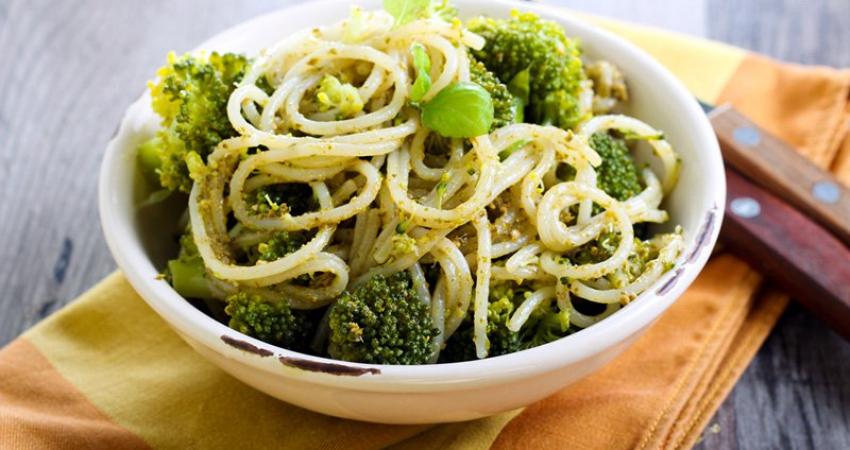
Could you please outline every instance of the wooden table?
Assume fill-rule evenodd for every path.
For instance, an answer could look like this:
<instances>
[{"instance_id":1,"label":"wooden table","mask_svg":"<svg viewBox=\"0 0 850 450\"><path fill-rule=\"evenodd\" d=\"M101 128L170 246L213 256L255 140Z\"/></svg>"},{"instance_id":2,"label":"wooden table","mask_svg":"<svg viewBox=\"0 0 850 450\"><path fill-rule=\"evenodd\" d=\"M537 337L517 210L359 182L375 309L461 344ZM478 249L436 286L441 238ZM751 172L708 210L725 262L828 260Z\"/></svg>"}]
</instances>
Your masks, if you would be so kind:
<instances>
[{"instance_id":1,"label":"wooden table","mask_svg":"<svg viewBox=\"0 0 850 450\"><path fill-rule=\"evenodd\" d=\"M96 181L102 152L126 106L137 97L168 50L185 51L219 30L260 13L292 3L284 0L186 0L174 3L162 0L142 2L93 0L63 1L33 0L0 0L0 243L0 346L96 283L116 267L101 235L96 206ZM714 419L700 447L754 449L797 448L850 449L850 346L793 305ZM599 1L561 0L552 3L716 39L796 62L850 67L850 26L850 3L845 0L603 0Z\"/></svg>"}]
</instances>

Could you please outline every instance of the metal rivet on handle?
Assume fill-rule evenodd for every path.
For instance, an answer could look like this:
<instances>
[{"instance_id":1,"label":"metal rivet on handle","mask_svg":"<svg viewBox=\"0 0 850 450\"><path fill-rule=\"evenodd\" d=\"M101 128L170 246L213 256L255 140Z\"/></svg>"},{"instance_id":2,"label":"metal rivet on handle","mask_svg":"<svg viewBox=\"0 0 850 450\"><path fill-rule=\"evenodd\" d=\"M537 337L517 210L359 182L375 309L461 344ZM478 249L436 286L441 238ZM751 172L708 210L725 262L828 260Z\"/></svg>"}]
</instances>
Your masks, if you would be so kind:
<instances>
[{"instance_id":1,"label":"metal rivet on handle","mask_svg":"<svg viewBox=\"0 0 850 450\"><path fill-rule=\"evenodd\" d=\"M833 204L838 202L840 195L839 187L832 181L823 180L815 183L812 188L812 195L818 200L824 203Z\"/></svg>"},{"instance_id":2,"label":"metal rivet on handle","mask_svg":"<svg viewBox=\"0 0 850 450\"><path fill-rule=\"evenodd\" d=\"M733 132L733 138L739 143L743 145L751 147L756 145L760 142L761 136L760 132L754 128L745 126L736 128Z\"/></svg>"},{"instance_id":3,"label":"metal rivet on handle","mask_svg":"<svg viewBox=\"0 0 850 450\"><path fill-rule=\"evenodd\" d=\"M761 211L760 203L751 197L739 197L731 201L730 205L730 209L733 214L745 218L753 218L759 215Z\"/></svg>"}]
</instances>

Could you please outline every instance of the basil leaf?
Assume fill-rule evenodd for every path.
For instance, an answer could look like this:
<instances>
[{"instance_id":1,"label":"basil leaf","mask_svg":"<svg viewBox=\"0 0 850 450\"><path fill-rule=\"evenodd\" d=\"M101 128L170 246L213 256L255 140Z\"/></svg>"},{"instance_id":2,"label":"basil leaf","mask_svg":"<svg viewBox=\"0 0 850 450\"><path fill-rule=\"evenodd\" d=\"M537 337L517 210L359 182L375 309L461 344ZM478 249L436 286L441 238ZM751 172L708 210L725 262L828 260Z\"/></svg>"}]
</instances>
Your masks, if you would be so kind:
<instances>
[{"instance_id":1,"label":"basil leaf","mask_svg":"<svg viewBox=\"0 0 850 450\"><path fill-rule=\"evenodd\" d=\"M383 0L383 6L386 11L395 18L395 25L398 26L404 25L417 19L429 16L431 12L431 0Z\"/></svg>"},{"instance_id":2,"label":"basil leaf","mask_svg":"<svg viewBox=\"0 0 850 450\"><path fill-rule=\"evenodd\" d=\"M488 133L494 118L494 108L491 96L483 87L471 82L459 82L451 84L443 89L421 108L421 118L424 125L444 137L459 138L465 138L483 135Z\"/></svg>"},{"instance_id":3,"label":"basil leaf","mask_svg":"<svg viewBox=\"0 0 850 450\"><path fill-rule=\"evenodd\" d=\"M424 46L418 43L414 43L410 48L413 58L413 63L416 73L416 79L411 88L410 97L411 102L415 104L421 101L431 87L432 81L429 74L431 66L431 62Z\"/></svg>"}]
</instances>

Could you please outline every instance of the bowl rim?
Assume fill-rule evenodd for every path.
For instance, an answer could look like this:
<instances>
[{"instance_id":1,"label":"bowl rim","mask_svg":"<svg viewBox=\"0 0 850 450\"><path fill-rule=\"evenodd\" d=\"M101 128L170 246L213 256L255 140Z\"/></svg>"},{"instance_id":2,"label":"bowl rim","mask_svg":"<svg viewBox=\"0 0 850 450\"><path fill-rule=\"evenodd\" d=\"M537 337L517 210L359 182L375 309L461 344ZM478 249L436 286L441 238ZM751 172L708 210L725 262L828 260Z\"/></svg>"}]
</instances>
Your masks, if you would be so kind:
<instances>
[{"instance_id":1,"label":"bowl rim","mask_svg":"<svg viewBox=\"0 0 850 450\"><path fill-rule=\"evenodd\" d=\"M155 278L157 272L134 233L135 213L120 216L113 187L127 180L127 171L119 173L114 170L130 150L127 141L132 133L129 124L133 110L146 107L144 94L128 108L114 136L108 144L99 174L98 199L101 223L108 245L119 267L137 292L180 335L250 367L279 376L292 376L307 379L312 383L379 391L403 390L458 389L470 385L481 387L544 373L597 354L626 340L656 320L690 285L702 269L718 236L726 195L723 165L718 144L709 122L691 93L661 64L639 47L560 8L532 3L520 3L504 0L455 0L458 8L491 9L498 15L515 8L533 12L573 30L578 29L608 46L620 47L671 91L673 101L680 102L693 126L692 140L705 151L708 165L700 170L717 185L708 190L714 204L703 211L704 219L696 236L696 247L685 249L674 266L626 308L593 326L545 345L510 354L468 362L407 366L352 363L304 354L275 346L242 334L213 319L194 307L165 283ZM301 14L311 10L320 11L351 4L341 0L321 0L288 6L244 21L217 34L204 42L199 48L207 48L238 37L241 31L275 19L282 14Z\"/></svg>"}]
</instances>

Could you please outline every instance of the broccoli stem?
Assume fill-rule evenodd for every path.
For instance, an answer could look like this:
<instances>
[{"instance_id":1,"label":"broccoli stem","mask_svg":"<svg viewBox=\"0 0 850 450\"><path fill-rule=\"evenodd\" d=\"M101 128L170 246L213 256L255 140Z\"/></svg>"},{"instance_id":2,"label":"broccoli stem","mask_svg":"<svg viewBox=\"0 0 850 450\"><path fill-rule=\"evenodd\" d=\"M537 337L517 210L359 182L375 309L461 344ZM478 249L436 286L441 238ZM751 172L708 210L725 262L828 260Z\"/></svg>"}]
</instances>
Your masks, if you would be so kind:
<instances>
[{"instance_id":1,"label":"broccoli stem","mask_svg":"<svg viewBox=\"0 0 850 450\"><path fill-rule=\"evenodd\" d=\"M168 268L171 275L172 287L182 296L188 298L196 298L203 299L212 297L207 283L205 270L203 262L199 257L188 260L173 259L168 262Z\"/></svg>"},{"instance_id":2,"label":"broccoli stem","mask_svg":"<svg viewBox=\"0 0 850 450\"><path fill-rule=\"evenodd\" d=\"M159 149L161 145L161 140L157 137L153 137L139 146L138 149L137 159L140 168L146 180L155 186L159 186L159 172L162 162L159 155Z\"/></svg>"}]
</instances>

